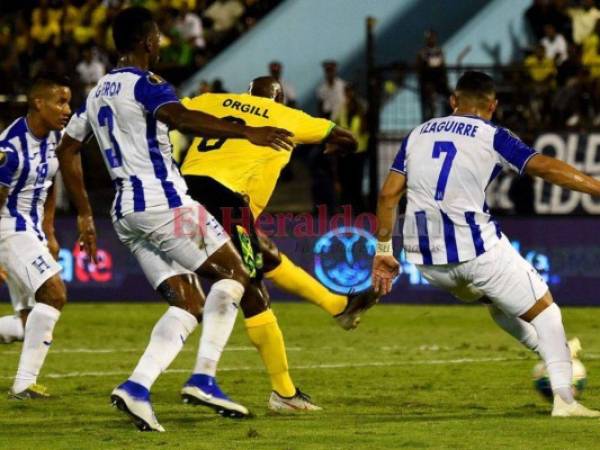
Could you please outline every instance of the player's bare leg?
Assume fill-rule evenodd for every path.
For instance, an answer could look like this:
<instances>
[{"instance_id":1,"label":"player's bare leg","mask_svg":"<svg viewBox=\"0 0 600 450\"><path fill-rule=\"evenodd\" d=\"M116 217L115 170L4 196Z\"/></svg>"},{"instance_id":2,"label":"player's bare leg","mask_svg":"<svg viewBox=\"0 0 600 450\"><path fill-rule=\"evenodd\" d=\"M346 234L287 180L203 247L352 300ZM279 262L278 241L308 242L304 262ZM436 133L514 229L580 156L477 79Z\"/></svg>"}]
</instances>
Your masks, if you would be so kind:
<instances>
[{"instance_id":1,"label":"player's bare leg","mask_svg":"<svg viewBox=\"0 0 600 450\"><path fill-rule=\"evenodd\" d=\"M259 234L260 249L264 256L265 272L265 277L271 281L279 288L318 306L333 316L341 327L347 330L356 328L359 324L361 315L379 301L379 296L371 289L358 293L352 293L346 296L333 293L326 288L302 268L296 265L285 255L280 253L274 242L264 235Z\"/></svg>"},{"instance_id":2,"label":"player's bare leg","mask_svg":"<svg viewBox=\"0 0 600 450\"><path fill-rule=\"evenodd\" d=\"M518 318L532 325L537 334L537 350L544 361L548 372L554 397L553 417L570 417L574 416L589 417L600 417L600 411L591 410L578 403L574 398L572 388L572 361L562 321L561 311L553 301L552 294L548 290L531 308Z\"/></svg>"},{"instance_id":3,"label":"player's bare leg","mask_svg":"<svg viewBox=\"0 0 600 450\"><path fill-rule=\"evenodd\" d=\"M37 384L37 378L42 367L51 344L54 327L67 300L65 287L59 275L56 274L44 282L35 295L37 303L30 312L26 323L23 347L15 380L8 397L16 399L42 398L49 397L45 389Z\"/></svg>"},{"instance_id":4,"label":"player's bare leg","mask_svg":"<svg viewBox=\"0 0 600 450\"><path fill-rule=\"evenodd\" d=\"M172 276L160 284L157 290L170 305L166 312L155 325L151 335L149 344L129 379L117 387L111 394L111 400L114 406L129 415L137 427L142 431L164 431L163 427L159 424L154 414L150 398L150 388L158 377L172 362L182 349L186 339L196 327L201 313L204 300L201 290L195 288L198 282L196 276L192 274Z\"/></svg>"},{"instance_id":5,"label":"player's bare leg","mask_svg":"<svg viewBox=\"0 0 600 450\"><path fill-rule=\"evenodd\" d=\"M249 416L249 411L244 406L231 400L219 387L216 380L217 366L234 326L240 302L249 281L249 274L232 242L228 241L207 259L205 263L198 269L197 275L217 280L212 286L205 303L203 314L203 326L196 363L191 376L182 389L181 393L184 402L189 404L209 406L224 417L239 418Z\"/></svg>"},{"instance_id":6,"label":"player's bare leg","mask_svg":"<svg viewBox=\"0 0 600 450\"><path fill-rule=\"evenodd\" d=\"M269 409L280 412L293 411L309 411L322 410L319 406L315 405L306 394L302 393L294 384L290 376L285 345L283 335L278 325L276 316L270 307L270 299L266 288L263 282L256 280L252 280L245 293L241 303L242 308L245 318L246 331L250 340L257 349L269 374L273 391L268 402Z\"/></svg>"}]
</instances>

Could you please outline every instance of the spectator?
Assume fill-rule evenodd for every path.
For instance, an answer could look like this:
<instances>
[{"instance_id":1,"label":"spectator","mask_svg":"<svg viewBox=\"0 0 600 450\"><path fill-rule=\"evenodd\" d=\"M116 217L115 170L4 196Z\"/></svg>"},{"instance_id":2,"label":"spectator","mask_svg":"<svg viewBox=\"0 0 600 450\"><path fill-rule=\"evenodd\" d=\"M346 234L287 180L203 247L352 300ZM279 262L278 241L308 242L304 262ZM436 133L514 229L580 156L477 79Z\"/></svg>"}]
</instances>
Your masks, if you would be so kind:
<instances>
[{"instance_id":1,"label":"spectator","mask_svg":"<svg viewBox=\"0 0 600 450\"><path fill-rule=\"evenodd\" d=\"M567 58L568 49L567 48L567 43L564 37L556 31L555 25L551 24L546 24L544 28L545 36L540 42L544 46L546 55L555 61L557 66L563 63Z\"/></svg>"},{"instance_id":2,"label":"spectator","mask_svg":"<svg viewBox=\"0 0 600 450\"><path fill-rule=\"evenodd\" d=\"M282 64L278 61L272 61L269 65L269 71L270 75L278 81L282 88L285 100L284 100L286 105L291 107L295 107L296 103L296 92L293 86L288 82L282 78L282 73L283 69Z\"/></svg>"},{"instance_id":3,"label":"spectator","mask_svg":"<svg viewBox=\"0 0 600 450\"><path fill-rule=\"evenodd\" d=\"M547 23L553 24L558 33L562 34L568 42L572 42L573 31L572 26L572 21L568 11L569 10L567 0L553 0L551 4L551 13Z\"/></svg>"},{"instance_id":4,"label":"spectator","mask_svg":"<svg viewBox=\"0 0 600 450\"><path fill-rule=\"evenodd\" d=\"M196 96L197 95L200 95L211 92L211 85L205 80L201 80L198 87Z\"/></svg>"},{"instance_id":5,"label":"spectator","mask_svg":"<svg viewBox=\"0 0 600 450\"><path fill-rule=\"evenodd\" d=\"M365 107L357 97L354 87L351 85L346 85L345 92L345 101L339 119L339 124L343 127L351 131L354 136L358 141L358 145L356 153L338 157L338 174L340 183L341 197L341 205L351 205L353 214L357 215L365 211L365 204L362 189L362 181L365 177L365 171L367 160L367 149L369 136L367 131L366 114Z\"/></svg>"},{"instance_id":6,"label":"spectator","mask_svg":"<svg viewBox=\"0 0 600 450\"><path fill-rule=\"evenodd\" d=\"M552 23L552 18L551 7L548 0L534 0L532 5L526 10L525 15L526 20L534 36L536 43L543 38L545 34L544 30L544 26L549 23Z\"/></svg>"},{"instance_id":7,"label":"spectator","mask_svg":"<svg viewBox=\"0 0 600 450\"><path fill-rule=\"evenodd\" d=\"M229 91L225 88L221 79L218 78L213 81L212 85L211 90L214 93L228 93Z\"/></svg>"},{"instance_id":8,"label":"spectator","mask_svg":"<svg viewBox=\"0 0 600 450\"><path fill-rule=\"evenodd\" d=\"M332 60L323 61L324 76L324 80L317 90L317 97L319 104L319 112L320 116L324 117L337 122L345 101L345 90L346 82L337 76L337 62Z\"/></svg>"},{"instance_id":9,"label":"spectator","mask_svg":"<svg viewBox=\"0 0 600 450\"><path fill-rule=\"evenodd\" d=\"M546 55L545 47L541 44L538 44L535 49L534 53L525 59L524 64L531 80L537 84L545 84L552 80L556 73L556 68L554 60L550 58Z\"/></svg>"},{"instance_id":10,"label":"spectator","mask_svg":"<svg viewBox=\"0 0 600 450\"><path fill-rule=\"evenodd\" d=\"M579 47L572 42L568 49L568 58L558 67L557 74L557 81L559 88L552 102L552 111L553 125L558 127L567 126L576 126L589 109L590 99L589 76L588 72L581 63L582 58Z\"/></svg>"},{"instance_id":11,"label":"spectator","mask_svg":"<svg viewBox=\"0 0 600 450\"><path fill-rule=\"evenodd\" d=\"M573 32L573 41L578 44L581 44L585 38L589 36L594 30L597 21L600 16L600 10L597 9L593 0L581 0L579 6L568 10L570 16L572 20Z\"/></svg>"},{"instance_id":12,"label":"spectator","mask_svg":"<svg viewBox=\"0 0 600 450\"><path fill-rule=\"evenodd\" d=\"M443 105L447 105L446 98L450 95L450 91L448 87L446 66L442 49L438 46L437 39L437 33L432 30L428 30L425 34L425 45L419 52L417 58L417 67L419 80L422 115L422 121L428 120L436 115L436 101L438 95L442 95L444 99ZM448 106L444 106L442 114L447 112Z\"/></svg>"},{"instance_id":13,"label":"spectator","mask_svg":"<svg viewBox=\"0 0 600 450\"><path fill-rule=\"evenodd\" d=\"M201 19L195 12L190 11L188 3L184 2L182 6L179 10L178 16L175 22L175 28L183 39L192 47L196 49L204 49L206 45L203 34L203 28Z\"/></svg>"},{"instance_id":14,"label":"spectator","mask_svg":"<svg viewBox=\"0 0 600 450\"><path fill-rule=\"evenodd\" d=\"M80 20L73 32L73 36L77 43L82 45L86 44L96 37L97 31L102 28L102 26L106 17L106 6L102 4L102 0L89 0L85 2L80 11Z\"/></svg>"},{"instance_id":15,"label":"spectator","mask_svg":"<svg viewBox=\"0 0 600 450\"><path fill-rule=\"evenodd\" d=\"M100 78L105 74L106 70L104 65L96 56L92 47L88 45L89 46L84 47L82 54L83 58L76 67L76 71L82 84L84 85L84 89L87 94L91 88L93 88Z\"/></svg>"},{"instance_id":16,"label":"spectator","mask_svg":"<svg viewBox=\"0 0 600 450\"><path fill-rule=\"evenodd\" d=\"M219 40L219 38L228 33L234 28L239 18L244 15L244 5L238 0L217 0L204 11L204 16L212 21L211 31L215 36L215 40Z\"/></svg>"},{"instance_id":17,"label":"spectator","mask_svg":"<svg viewBox=\"0 0 600 450\"><path fill-rule=\"evenodd\" d=\"M37 44L58 46L60 43L61 31L59 18L60 16L60 11L49 8L47 1L42 1L39 7L33 10L32 14L31 37Z\"/></svg>"},{"instance_id":18,"label":"spectator","mask_svg":"<svg viewBox=\"0 0 600 450\"><path fill-rule=\"evenodd\" d=\"M531 114L536 123L542 124L550 118L545 112L550 110L551 98L551 94L554 87L554 78L556 74L556 68L554 60L546 56L545 49L542 44L538 44L535 49L535 53L527 57L524 62L525 68L532 82L530 92L531 96L529 104Z\"/></svg>"}]
</instances>

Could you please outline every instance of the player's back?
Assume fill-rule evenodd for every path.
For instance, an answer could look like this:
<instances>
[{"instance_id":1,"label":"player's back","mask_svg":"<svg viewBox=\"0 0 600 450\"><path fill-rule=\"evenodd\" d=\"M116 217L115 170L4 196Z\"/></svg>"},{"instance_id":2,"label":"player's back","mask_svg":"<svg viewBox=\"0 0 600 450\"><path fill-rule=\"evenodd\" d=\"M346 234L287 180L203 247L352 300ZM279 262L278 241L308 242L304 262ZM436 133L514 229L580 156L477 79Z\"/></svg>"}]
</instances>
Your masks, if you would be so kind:
<instances>
[{"instance_id":1,"label":"player's back","mask_svg":"<svg viewBox=\"0 0 600 450\"><path fill-rule=\"evenodd\" d=\"M472 259L494 246L501 236L498 225L490 216L485 200L485 189L505 165L521 171L534 152L509 132L477 117L455 115L430 120L414 129L404 140L392 169L407 174L407 206L403 232L405 250L410 261L419 264L442 264L455 263Z\"/></svg>"},{"instance_id":2,"label":"player's back","mask_svg":"<svg viewBox=\"0 0 600 450\"><path fill-rule=\"evenodd\" d=\"M156 111L164 104L178 101L172 87L159 77L149 72L136 68L128 67L113 70L100 79L97 85L89 94L83 111L78 111L78 115L84 114L98 141L105 162L117 191L113 208L113 217L118 218L131 212L138 212L156 208L174 208L182 205L187 189L172 158L167 126L155 118ZM68 125L76 127L76 123Z\"/></svg>"},{"instance_id":3,"label":"player's back","mask_svg":"<svg viewBox=\"0 0 600 450\"><path fill-rule=\"evenodd\" d=\"M257 146L244 139L208 139L197 136L188 150L182 169L183 175L210 176L231 190L249 195L253 211L256 215L265 207L275 186L281 170L290 161L291 151L275 151L271 147ZM328 133L335 124L325 119L314 118L299 110L288 107L271 99L247 94L206 94L181 101L186 107L197 110L228 120L252 126L271 126L290 130L295 135L291 138L296 144L320 142Z\"/></svg>"}]
</instances>

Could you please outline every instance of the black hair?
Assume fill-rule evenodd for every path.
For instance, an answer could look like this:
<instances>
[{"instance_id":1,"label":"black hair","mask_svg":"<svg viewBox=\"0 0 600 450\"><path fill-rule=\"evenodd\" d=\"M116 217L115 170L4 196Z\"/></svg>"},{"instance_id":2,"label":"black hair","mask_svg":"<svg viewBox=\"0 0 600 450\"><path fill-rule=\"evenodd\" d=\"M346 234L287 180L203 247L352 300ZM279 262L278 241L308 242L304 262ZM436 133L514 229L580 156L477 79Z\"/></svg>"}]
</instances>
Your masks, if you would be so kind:
<instances>
[{"instance_id":1,"label":"black hair","mask_svg":"<svg viewBox=\"0 0 600 450\"><path fill-rule=\"evenodd\" d=\"M130 7L119 12L113 22L113 28L112 33L116 49L121 54L133 51L139 42L146 38L151 31L154 23L154 19L151 12L147 9L142 7Z\"/></svg>"},{"instance_id":2,"label":"black hair","mask_svg":"<svg viewBox=\"0 0 600 450\"><path fill-rule=\"evenodd\" d=\"M43 72L39 72L33 79L30 84L29 89L30 94L43 88L51 86L60 86L71 87L71 80L67 76L59 74L60 73L49 71L45 71Z\"/></svg>"},{"instance_id":3,"label":"black hair","mask_svg":"<svg viewBox=\"0 0 600 450\"><path fill-rule=\"evenodd\" d=\"M456 91L464 95L470 96L479 99L483 99L491 96L495 96L496 91L493 79L488 75L479 71L466 71L459 79L456 86Z\"/></svg>"}]
</instances>

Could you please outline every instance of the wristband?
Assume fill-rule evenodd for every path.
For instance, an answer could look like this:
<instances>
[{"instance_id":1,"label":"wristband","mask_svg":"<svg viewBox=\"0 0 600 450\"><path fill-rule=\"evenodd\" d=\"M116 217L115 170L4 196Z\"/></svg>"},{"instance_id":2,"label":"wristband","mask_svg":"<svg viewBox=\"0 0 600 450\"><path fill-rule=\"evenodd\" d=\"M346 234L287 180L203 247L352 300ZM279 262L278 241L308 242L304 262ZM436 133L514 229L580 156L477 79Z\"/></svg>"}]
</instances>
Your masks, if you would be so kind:
<instances>
[{"instance_id":1,"label":"wristband","mask_svg":"<svg viewBox=\"0 0 600 450\"><path fill-rule=\"evenodd\" d=\"M378 241L376 247L376 255L386 255L393 256L393 248L392 241L391 239L389 240L384 242Z\"/></svg>"}]
</instances>

